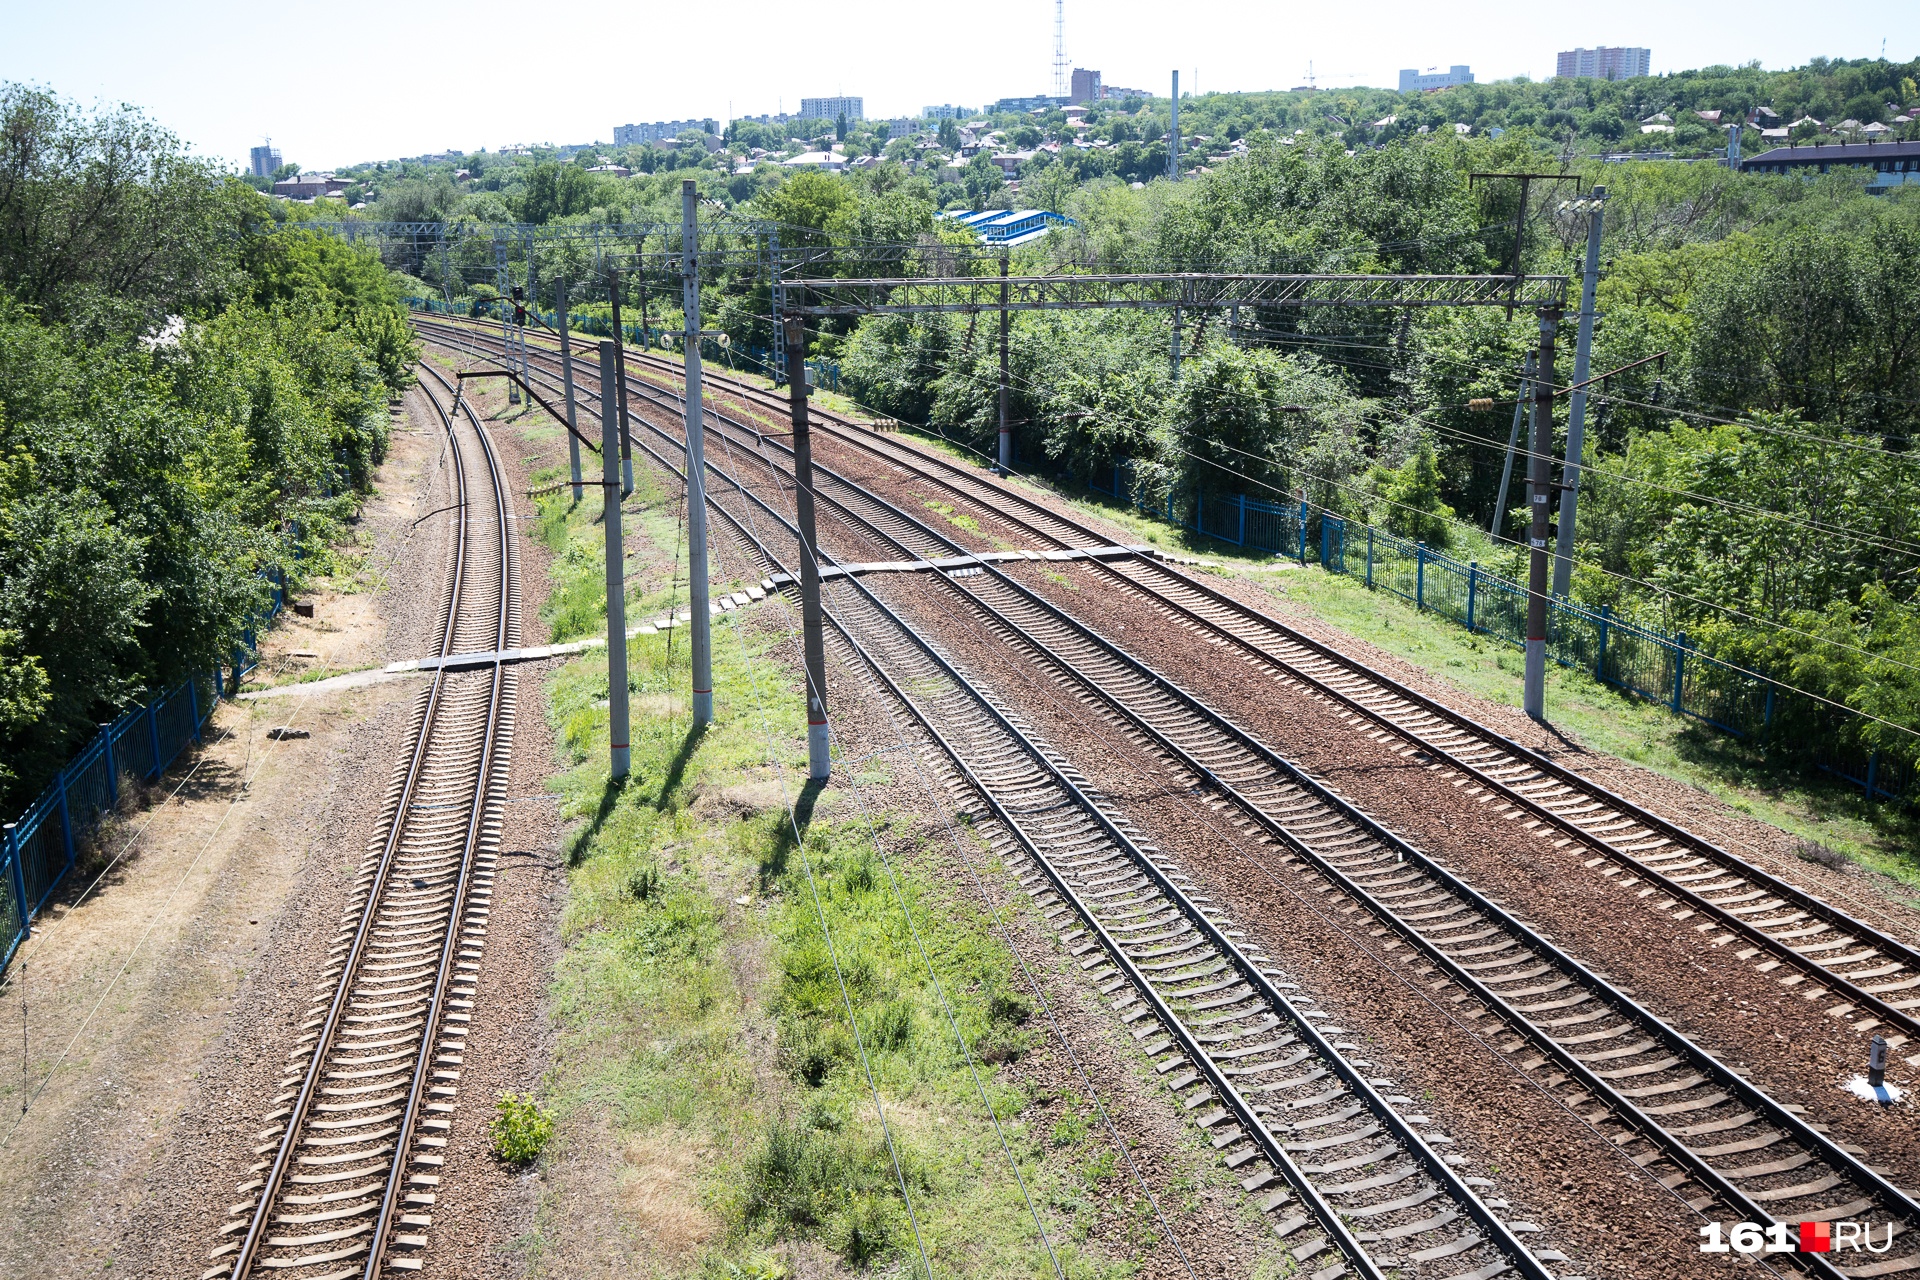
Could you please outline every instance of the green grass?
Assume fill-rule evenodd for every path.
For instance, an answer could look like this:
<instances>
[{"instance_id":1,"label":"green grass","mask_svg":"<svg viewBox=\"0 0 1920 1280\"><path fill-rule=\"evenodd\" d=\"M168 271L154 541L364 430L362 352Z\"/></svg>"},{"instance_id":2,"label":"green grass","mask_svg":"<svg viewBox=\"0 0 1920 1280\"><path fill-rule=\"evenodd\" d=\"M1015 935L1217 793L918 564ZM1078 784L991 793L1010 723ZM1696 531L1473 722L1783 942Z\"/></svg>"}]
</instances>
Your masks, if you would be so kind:
<instances>
[{"instance_id":1,"label":"green grass","mask_svg":"<svg viewBox=\"0 0 1920 1280\"><path fill-rule=\"evenodd\" d=\"M1556 729L1589 750L1614 755L1711 794L1731 807L1913 887L1920 884L1920 819L1895 805L1867 803L1856 789L1769 759L1739 740L1554 663L1547 664L1547 714ZM1474 696L1513 706L1521 704L1522 656L1519 649L1463 628L1351 576L1327 574L1316 566L1288 568L1269 553L1231 546L1110 499L1062 492L1058 495L1080 511L1124 526L1132 540L1200 559L1207 570L1260 583L1271 595L1431 672Z\"/></svg>"},{"instance_id":2,"label":"green grass","mask_svg":"<svg viewBox=\"0 0 1920 1280\"><path fill-rule=\"evenodd\" d=\"M783 804L805 773L804 715L795 678L730 614L715 621L716 723L696 739L666 694L688 683L685 637L641 636L629 644L633 774L623 787L607 780L606 658L586 655L558 671L550 684L550 714L574 765L551 781L576 826L567 849L570 887L552 1003L561 1041L541 1098L559 1123L547 1160L560 1162L586 1144L664 1136L711 1154L698 1173L700 1207L721 1230L663 1275L780 1275L782 1241L812 1240L855 1270L919 1264L903 1181L936 1276L1037 1277L1053 1273L992 1122L997 1116L1069 1277L1121 1277L1134 1269L1090 1238L1113 1214L1140 1216L1085 1103L1028 1094L1003 1067L1030 1052L1039 1037L991 918L941 881L919 825L880 815L878 841L842 791L804 795L797 827ZM594 627L601 532L564 494L542 500L535 534L557 550L547 614L559 635ZM655 546L673 546L674 514L649 493L635 494L640 532ZM665 606L668 593L643 580L631 583L631 618ZM525 1245L537 1265L558 1222L550 1203ZM892 1146L877 1117L867 1070L885 1105ZM966 1063L970 1054L986 1082L984 1103ZM915 945L907 921L918 926L931 966Z\"/></svg>"},{"instance_id":3,"label":"green grass","mask_svg":"<svg viewBox=\"0 0 1920 1280\"><path fill-rule=\"evenodd\" d=\"M1920 886L1914 816L1888 804L1868 804L1858 791L1770 761L1739 740L1555 663L1547 664L1546 706L1554 728L1588 749L1629 760L1715 796L1730 807L1806 840L1822 844L1907 885ZM1463 629L1386 592L1367 590L1362 581L1312 568L1288 571L1237 569L1237 576L1256 577L1271 594L1387 651L1434 672L1471 695L1511 706L1519 706L1524 662L1520 649Z\"/></svg>"}]
</instances>

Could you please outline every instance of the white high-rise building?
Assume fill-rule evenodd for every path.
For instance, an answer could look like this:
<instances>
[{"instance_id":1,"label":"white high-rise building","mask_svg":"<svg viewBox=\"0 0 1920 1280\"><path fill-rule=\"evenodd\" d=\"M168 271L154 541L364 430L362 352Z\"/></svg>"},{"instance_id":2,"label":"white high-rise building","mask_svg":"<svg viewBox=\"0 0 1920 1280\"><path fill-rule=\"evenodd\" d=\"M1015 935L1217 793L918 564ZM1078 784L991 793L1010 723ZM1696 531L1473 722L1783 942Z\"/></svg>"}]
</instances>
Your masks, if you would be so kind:
<instances>
[{"instance_id":1,"label":"white high-rise building","mask_svg":"<svg viewBox=\"0 0 1920 1280\"><path fill-rule=\"evenodd\" d=\"M811 119L836 120L843 114L850 123L863 120L863 98L859 96L838 96L834 97L802 97L800 118Z\"/></svg>"},{"instance_id":2,"label":"white high-rise building","mask_svg":"<svg viewBox=\"0 0 1920 1280\"><path fill-rule=\"evenodd\" d=\"M1468 65L1453 65L1443 71L1437 66L1424 69L1402 69L1399 73L1399 91L1403 93L1435 90L1457 85L1474 83L1473 73Z\"/></svg>"},{"instance_id":3,"label":"white high-rise building","mask_svg":"<svg viewBox=\"0 0 1920 1280\"><path fill-rule=\"evenodd\" d=\"M1650 49L1642 47L1594 47L1562 51L1557 54L1556 76L1563 78L1594 78L1614 80L1650 75Z\"/></svg>"}]
</instances>

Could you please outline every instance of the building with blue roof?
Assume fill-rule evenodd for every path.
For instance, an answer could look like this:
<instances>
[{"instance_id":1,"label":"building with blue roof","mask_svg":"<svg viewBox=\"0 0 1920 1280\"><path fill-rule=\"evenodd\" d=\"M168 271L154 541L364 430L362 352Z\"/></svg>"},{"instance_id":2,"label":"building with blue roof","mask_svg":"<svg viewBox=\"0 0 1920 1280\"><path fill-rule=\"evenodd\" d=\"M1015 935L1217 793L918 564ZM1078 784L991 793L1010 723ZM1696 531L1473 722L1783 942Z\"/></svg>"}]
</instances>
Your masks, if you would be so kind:
<instances>
[{"instance_id":1,"label":"building with blue roof","mask_svg":"<svg viewBox=\"0 0 1920 1280\"><path fill-rule=\"evenodd\" d=\"M988 244L1012 246L1045 236L1054 226L1075 226L1073 220L1055 212L1044 210L1026 209L1020 210L949 211L936 214L937 218L952 221L972 229Z\"/></svg>"}]
</instances>

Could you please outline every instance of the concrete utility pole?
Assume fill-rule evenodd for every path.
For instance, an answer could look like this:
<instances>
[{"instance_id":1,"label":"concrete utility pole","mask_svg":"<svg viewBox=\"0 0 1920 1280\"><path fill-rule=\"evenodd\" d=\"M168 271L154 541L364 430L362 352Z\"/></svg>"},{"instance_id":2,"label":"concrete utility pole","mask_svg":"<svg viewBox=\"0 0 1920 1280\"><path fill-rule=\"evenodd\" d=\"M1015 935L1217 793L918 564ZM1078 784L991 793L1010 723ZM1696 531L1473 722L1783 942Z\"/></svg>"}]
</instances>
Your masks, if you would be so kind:
<instances>
[{"instance_id":1,"label":"concrete utility pole","mask_svg":"<svg viewBox=\"0 0 1920 1280\"><path fill-rule=\"evenodd\" d=\"M1171 109L1169 139L1168 177L1173 181L1180 181L1179 159L1181 147L1179 127L1179 79L1178 70L1173 70L1172 75Z\"/></svg>"},{"instance_id":2,"label":"concrete utility pole","mask_svg":"<svg viewBox=\"0 0 1920 1280\"><path fill-rule=\"evenodd\" d=\"M613 340L617 357L614 386L617 405L620 442L622 497L629 496L633 490L633 472L624 362L624 337L621 313L621 273L616 269L609 272L611 305L614 333ZM608 384L603 383L603 396Z\"/></svg>"},{"instance_id":3,"label":"concrete utility pole","mask_svg":"<svg viewBox=\"0 0 1920 1280\"><path fill-rule=\"evenodd\" d=\"M1009 304L1009 253L1004 248L999 262L1002 281L1000 288L998 404L998 473L1005 478L1010 472L1012 457L1012 439L1009 415L1009 379L1008 354L1010 319Z\"/></svg>"},{"instance_id":4,"label":"concrete utility pole","mask_svg":"<svg viewBox=\"0 0 1920 1280\"><path fill-rule=\"evenodd\" d=\"M1595 300L1603 227L1603 216L1606 187L1597 185L1593 190L1573 368L1571 400L1552 581L1552 594L1561 597L1568 595L1575 540L1577 495L1583 457L1584 429L1592 338L1595 321Z\"/></svg>"},{"instance_id":5,"label":"concrete utility pole","mask_svg":"<svg viewBox=\"0 0 1920 1280\"><path fill-rule=\"evenodd\" d=\"M583 498L583 479L576 411L576 400L571 353L567 280L563 276L556 279L556 298L557 318L560 337L565 407L569 429L568 439L573 500L577 503Z\"/></svg>"},{"instance_id":6,"label":"concrete utility pole","mask_svg":"<svg viewBox=\"0 0 1920 1280\"><path fill-rule=\"evenodd\" d=\"M1180 380L1182 352L1181 348L1182 320L1180 308L1176 306L1172 312L1172 323L1170 357L1171 380L1176 383Z\"/></svg>"},{"instance_id":7,"label":"concrete utility pole","mask_svg":"<svg viewBox=\"0 0 1920 1280\"><path fill-rule=\"evenodd\" d=\"M1526 414L1530 381L1534 365L1535 353L1529 352L1525 357L1505 457L1500 484L1489 528L1490 535L1500 537L1510 490L1515 455L1517 450L1521 427Z\"/></svg>"},{"instance_id":8,"label":"concrete utility pole","mask_svg":"<svg viewBox=\"0 0 1920 1280\"><path fill-rule=\"evenodd\" d=\"M648 288L645 277L644 260L644 248L645 236L641 235L636 241L636 274L641 315L641 334L640 339L643 350L651 350L650 327L647 304L648 300ZM663 239L663 251L665 246Z\"/></svg>"},{"instance_id":9,"label":"concrete utility pole","mask_svg":"<svg viewBox=\"0 0 1920 1280\"><path fill-rule=\"evenodd\" d=\"M530 388L530 372L527 355L527 313L525 292L521 286L515 286L512 291L515 335L514 343L509 350L509 367L518 374L523 384Z\"/></svg>"},{"instance_id":10,"label":"concrete utility pole","mask_svg":"<svg viewBox=\"0 0 1920 1280\"><path fill-rule=\"evenodd\" d=\"M505 244L496 239L494 243L496 264L496 289L504 303L512 294ZM515 368L515 346L512 319L503 307L501 322L504 356L509 371ZM519 388L513 380L509 379L508 388L508 400L510 405L518 405L520 401Z\"/></svg>"},{"instance_id":11,"label":"concrete utility pole","mask_svg":"<svg viewBox=\"0 0 1920 1280\"><path fill-rule=\"evenodd\" d=\"M1554 347L1560 313L1557 307L1543 307L1540 311L1540 344L1535 386L1529 478L1529 496L1531 519L1529 585L1525 649L1523 708L1528 717L1544 722L1544 676L1549 576L1547 551L1554 368Z\"/></svg>"},{"instance_id":12,"label":"concrete utility pole","mask_svg":"<svg viewBox=\"0 0 1920 1280\"><path fill-rule=\"evenodd\" d=\"M702 376L700 348L701 319L697 251L697 191L694 179L684 179L682 195L682 244L686 457L688 517L690 608L692 615L692 719L695 730L709 725L713 718L708 549L704 475Z\"/></svg>"},{"instance_id":13,"label":"concrete utility pole","mask_svg":"<svg viewBox=\"0 0 1920 1280\"><path fill-rule=\"evenodd\" d=\"M800 535L800 578L808 716L808 778L819 782L828 779L830 768L824 661L823 617L817 547L806 384L804 374L805 329L799 316L785 318L785 341L789 371L790 407L796 490L796 512Z\"/></svg>"},{"instance_id":14,"label":"concrete utility pole","mask_svg":"<svg viewBox=\"0 0 1920 1280\"><path fill-rule=\"evenodd\" d=\"M617 781L630 773L630 734L626 637L624 613L624 547L621 523L618 459L618 410L614 396L604 393L616 380L619 356L617 343L602 340L598 345L601 383L603 521L605 530L607 643L609 673L610 776Z\"/></svg>"}]
</instances>

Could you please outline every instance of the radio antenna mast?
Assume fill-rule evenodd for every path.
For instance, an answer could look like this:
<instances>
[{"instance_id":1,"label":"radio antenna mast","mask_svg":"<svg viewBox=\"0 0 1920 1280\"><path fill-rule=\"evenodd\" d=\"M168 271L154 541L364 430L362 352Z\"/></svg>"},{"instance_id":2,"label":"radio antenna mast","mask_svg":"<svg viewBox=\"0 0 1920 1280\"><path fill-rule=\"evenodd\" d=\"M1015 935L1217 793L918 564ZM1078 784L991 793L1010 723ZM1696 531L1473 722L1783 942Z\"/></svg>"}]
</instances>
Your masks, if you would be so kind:
<instances>
[{"instance_id":1,"label":"radio antenna mast","mask_svg":"<svg viewBox=\"0 0 1920 1280\"><path fill-rule=\"evenodd\" d=\"M1069 94L1068 62L1064 49L1064 0L1055 0L1053 68L1053 96L1064 100Z\"/></svg>"}]
</instances>

